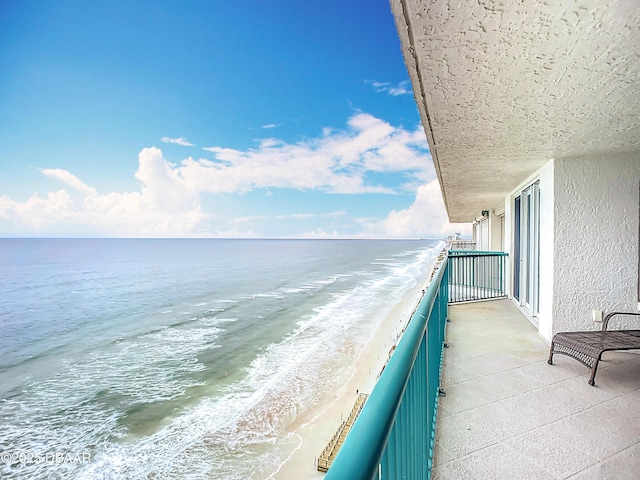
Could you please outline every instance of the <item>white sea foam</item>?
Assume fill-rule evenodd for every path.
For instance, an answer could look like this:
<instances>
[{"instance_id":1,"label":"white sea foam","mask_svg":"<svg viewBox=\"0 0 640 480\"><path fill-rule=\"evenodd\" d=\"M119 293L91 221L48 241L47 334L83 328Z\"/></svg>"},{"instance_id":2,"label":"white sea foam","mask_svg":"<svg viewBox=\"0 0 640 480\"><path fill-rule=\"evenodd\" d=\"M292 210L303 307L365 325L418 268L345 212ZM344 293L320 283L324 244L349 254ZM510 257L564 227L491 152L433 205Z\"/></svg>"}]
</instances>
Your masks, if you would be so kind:
<instances>
[{"instance_id":1,"label":"white sea foam","mask_svg":"<svg viewBox=\"0 0 640 480\"><path fill-rule=\"evenodd\" d=\"M240 319L231 317L228 318L216 317L214 322L214 326L215 324L224 323L231 323L236 322Z\"/></svg>"},{"instance_id":2,"label":"white sea foam","mask_svg":"<svg viewBox=\"0 0 640 480\"><path fill-rule=\"evenodd\" d=\"M340 334L359 318L355 313L359 299L372 284L364 288L359 287L316 310L316 314L298 322L298 328L279 343L271 345L251 363L244 378L225 389L225 395L215 399L208 398L173 421L170 425L134 444L113 444L90 465L78 478L141 478L150 474L165 478L173 477L179 472L188 472L194 475L213 475L218 478L243 479L262 462L269 462L274 453L264 446L276 444L287 423L294 418L299 408L310 401L313 395L319 366L332 356L333 350L326 345L336 344ZM236 460L232 465L227 461L231 456ZM195 465L194 459L200 462L200 466ZM245 462L238 462L239 458L244 458Z\"/></svg>"},{"instance_id":3,"label":"white sea foam","mask_svg":"<svg viewBox=\"0 0 640 480\"><path fill-rule=\"evenodd\" d=\"M182 395L186 389L201 385L199 381L190 380L188 375L205 369L194 356L206 345L213 348L220 329L210 327L186 329L164 328L137 339L118 343L115 349L94 352L82 361L63 361L63 368L55 375L43 381L29 385L19 400L3 400L0 418L0 446L5 450L31 452L38 455L63 450L70 452L90 452L99 447L97 440L103 447L105 439L126 438L127 433L119 422L122 413L117 410L119 401L141 406L169 401ZM52 465L44 463L33 463L19 469L8 469L6 465L0 465L0 474L5 478L68 478L69 469L79 467L71 464Z\"/></svg>"},{"instance_id":4,"label":"white sea foam","mask_svg":"<svg viewBox=\"0 0 640 480\"><path fill-rule=\"evenodd\" d=\"M273 292L264 292L255 294L249 295L242 297L246 300L252 300L260 298L272 298L281 299L284 297L283 296L277 293Z\"/></svg>"},{"instance_id":5,"label":"white sea foam","mask_svg":"<svg viewBox=\"0 0 640 480\"><path fill-rule=\"evenodd\" d=\"M281 460L273 458L273 450L264 447L277 444L288 422L294 418L298 409L309 403L317 388L319 369L332 357L344 331L372 312L363 309L363 303L377 297L377 293L392 286L405 274L400 268L394 276L375 280L338 295L329 303L315 309L315 314L298 321L298 327L281 342L271 345L250 364L244 379L227 387L223 396L216 399L206 399L164 428L142 442L131 445L114 445L94 462L79 478L139 478L151 474L166 478L175 476L178 472L232 479L244 479L262 463L278 465ZM228 461L233 456L233 464Z\"/></svg>"},{"instance_id":6,"label":"white sea foam","mask_svg":"<svg viewBox=\"0 0 640 480\"><path fill-rule=\"evenodd\" d=\"M285 288L287 289L283 289L283 292L287 294L294 294L303 292L306 289L302 288Z\"/></svg>"}]
</instances>

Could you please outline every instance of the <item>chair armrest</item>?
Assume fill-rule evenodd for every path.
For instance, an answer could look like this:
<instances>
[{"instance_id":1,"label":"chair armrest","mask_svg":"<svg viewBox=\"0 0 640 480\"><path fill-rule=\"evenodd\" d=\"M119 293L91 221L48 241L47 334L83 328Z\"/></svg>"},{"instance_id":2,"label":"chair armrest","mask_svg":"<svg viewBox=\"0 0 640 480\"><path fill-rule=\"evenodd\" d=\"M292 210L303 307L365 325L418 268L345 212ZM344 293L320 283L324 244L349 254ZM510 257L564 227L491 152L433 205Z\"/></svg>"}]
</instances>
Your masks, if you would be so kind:
<instances>
[{"instance_id":1,"label":"chair armrest","mask_svg":"<svg viewBox=\"0 0 640 480\"><path fill-rule=\"evenodd\" d=\"M606 331L608 326L609 321L613 316L618 315L629 315L640 316L640 312L611 312L605 316L604 321L603 319L602 331Z\"/></svg>"}]
</instances>

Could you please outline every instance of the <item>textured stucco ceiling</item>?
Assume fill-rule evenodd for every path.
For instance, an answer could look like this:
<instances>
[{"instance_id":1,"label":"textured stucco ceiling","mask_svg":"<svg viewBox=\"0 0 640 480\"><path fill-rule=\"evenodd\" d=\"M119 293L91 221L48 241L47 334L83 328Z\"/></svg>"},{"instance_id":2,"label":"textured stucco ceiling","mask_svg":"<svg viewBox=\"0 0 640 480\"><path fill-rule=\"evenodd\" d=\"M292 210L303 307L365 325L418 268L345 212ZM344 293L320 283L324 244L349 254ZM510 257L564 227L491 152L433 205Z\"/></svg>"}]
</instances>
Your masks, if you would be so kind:
<instances>
[{"instance_id":1,"label":"textured stucco ceiling","mask_svg":"<svg viewBox=\"0 0 640 480\"><path fill-rule=\"evenodd\" d=\"M390 0L415 96L429 142L451 222L469 222L479 210L495 207L506 194L550 159L613 152L640 151L640 0L608 1L553 0L544 3L536 1Z\"/></svg>"}]
</instances>

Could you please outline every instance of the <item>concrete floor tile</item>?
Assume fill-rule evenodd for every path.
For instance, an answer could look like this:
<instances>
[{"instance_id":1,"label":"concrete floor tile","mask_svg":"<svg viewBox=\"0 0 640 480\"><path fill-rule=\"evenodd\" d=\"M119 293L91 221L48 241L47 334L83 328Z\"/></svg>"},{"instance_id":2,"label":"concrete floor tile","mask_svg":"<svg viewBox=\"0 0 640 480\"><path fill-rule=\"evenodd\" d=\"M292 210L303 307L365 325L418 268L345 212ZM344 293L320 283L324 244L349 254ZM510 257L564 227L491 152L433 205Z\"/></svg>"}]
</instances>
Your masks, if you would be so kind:
<instances>
[{"instance_id":1,"label":"concrete floor tile","mask_svg":"<svg viewBox=\"0 0 640 480\"><path fill-rule=\"evenodd\" d=\"M567 477L567 480L638 480L637 472L627 472L627 473L607 464L598 464L569 477Z\"/></svg>"},{"instance_id":2,"label":"concrete floor tile","mask_svg":"<svg viewBox=\"0 0 640 480\"><path fill-rule=\"evenodd\" d=\"M464 347L464 345L449 345L451 346L444 351L443 365L448 365L462 363L466 363L472 361L476 358L481 355L482 352L471 351L471 350Z\"/></svg>"},{"instance_id":3,"label":"concrete floor tile","mask_svg":"<svg viewBox=\"0 0 640 480\"><path fill-rule=\"evenodd\" d=\"M583 471L587 467L598 463L624 448L626 443L616 436L606 431L606 427L595 429L589 424L573 417L569 417L531 431L503 442L507 447L532 460L544 459L547 469L556 475L565 478Z\"/></svg>"},{"instance_id":4,"label":"concrete floor tile","mask_svg":"<svg viewBox=\"0 0 640 480\"><path fill-rule=\"evenodd\" d=\"M587 380L588 376L583 377L577 377L565 380L562 383L565 387L572 390L577 395L585 397L594 405L608 401L623 394L618 386L604 385L598 385L598 381L595 386L589 385Z\"/></svg>"},{"instance_id":5,"label":"concrete floor tile","mask_svg":"<svg viewBox=\"0 0 640 480\"><path fill-rule=\"evenodd\" d=\"M570 477L570 480L637 480L640 476L640 445L635 445L575 475Z\"/></svg>"},{"instance_id":6,"label":"concrete floor tile","mask_svg":"<svg viewBox=\"0 0 640 480\"><path fill-rule=\"evenodd\" d=\"M454 414L481 406L487 404L487 400L467 390L464 383L460 383L445 387L446 396L439 399L440 405L446 409L449 413Z\"/></svg>"},{"instance_id":7,"label":"concrete floor tile","mask_svg":"<svg viewBox=\"0 0 640 480\"><path fill-rule=\"evenodd\" d=\"M487 379L504 385L508 385L510 390L511 390L516 394L521 394L547 386L549 382L542 379L542 375L532 376L522 369L527 367L521 367L497 373L486 377ZM540 363L535 365L540 365L539 368L544 368Z\"/></svg>"},{"instance_id":8,"label":"concrete floor tile","mask_svg":"<svg viewBox=\"0 0 640 480\"><path fill-rule=\"evenodd\" d=\"M434 449L433 466L440 464L448 462L455 458L443 448L437 440L435 443Z\"/></svg>"},{"instance_id":9,"label":"concrete floor tile","mask_svg":"<svg viewBox=\"0 0 640 480\"><path fill-rule=\"evenodd\" d=\"M596 387L604 388L622 393L627 393L637 389L640 385L640 362L632 361L623 362L619 360L615 362L605 365L601 362L595 378Z\"/></svg>"},{"instance_id":10,"label":"concrete floor tile","mask_svg":"<svg viewBox=\"0 0 640 480\"><path fill-rule=\"evenodd\" d=\"M480 377L475 379L460 383L456 385L459 389L464 389L465 395L470 393L477 397L482 398L486 403L490 403L499 401L519 394L518 387L507 378L497 377L494 375Z\"/></svg>"},{"instance_id":11,"label":"concrete floor tile","mask_svg":"<svg viewBox=\"0 0 640 480\"><path fill-rule=\"evenodd\" d=\"M530 398L531 398L548 407L558 409L567 415L571 415L604 402L620 395L619 393L593 387L589 385L583 377L574 377L530 392Z\"/></svg>"},{"instance_id":12,"label":"concrete floor tile","mask_svg":"<svg viewBox=\"0 0 640 480\"><path fill-rule=\"evenodd\" d=\"M447 409L447 408L443 406L443 398L440 398L439 401L437 415L438 420L439 418L444 417L452 414L452 412Z\"/></svg>"},{"instance_id":13,"label":"concrete floor tile","mask_svg":"<svg viewBox=\"0 0 640 480\"><path fill-rule=\"evenodd\" d=\"M441 419L436 430L436 440L448 453L457 458L498 443L520 433L516 417L506 414L498 407L493 404L481 407L451 415Z\"/></svg>"},{"instance_id":14,"label":"concrete floor tile","mask_svg":"<svg viewBox=\"0 0 640 480\"><path fill-rule=\"evenodd\" d=\"M431 475L431 480L486 480L474 475L475 474L464 467L463 463L456 461L451 461L433 467Z\"/></svg>"},{"instance_id":15,"label":"concrete floor tile","mask_svg":"<svg viewBox=\"0 0 640 480\"><path fill-rule=\"evenodd\" d=\"M481 478L485 479L500 480L510 480L514 479L525 480L557 480L560 478L545 470L543 462L535 462L513 451L502 444L498 444L465 456L461 461L466 469L471 471Z\"/></svg>"},{"instance_id":16,"label":"concrete floor tile","mask_svg":"<svg viewBox=\"0 0 640 480\"><path fill-rule=\"evenodd\" d=\"M523 371L531 375L535 378L543 379L546 378L549 384L575 377L584 377L586 384L590 371L584 365L566 356L555 354L553 358L553 365L548 365L546 356L541 362L527 367L523 367Z\"/></svg>"},{"instance_id":17,"label":"concrete floor tile","mask_svg":"<svg viewBox=\"0 0 640 480\"><path fill-rule=\"evenodd\" d=\"M605 463L610 465L625 473L628 478L631 478L631 474L635 475L635 479L640 478L640 443L636 443L636 444L625 450L606 460Z\"/></svg>"},{"instance_id":18,"label":"concrete floor tile","mask_svg":"<svg viewBox=\"0 0 640 480\"><path fill-rule=\"evenodd\" d=\"M616 404L610 404L608 402L599 405L575 415L575 418L579 419L592 426L593 429L603 429L610 433L618 436L630 446L640 442L640 414L639 410L627 409L623 401ZM601 420L606 418L606 424Z\"/></svg>"},{"instance_id":19,"label":"concrete floor tile","mask_svg":"<svg viewBox=\"0 0 640 480\"><path fill-rule=\"evenodd\" d=\"M541 402L534 397L535 393L531 392L524 392L526 393L497 402L496 406L501 409L504 413L517 418L520 430L519 433L524 433L528 431L554 422L567 416L566 412L558 408L553 408Z\"/></svg>"},{"instance_id":20,"label":"concrete floor tile","mask_svg":"<svg viewBox=\"0 0 640 480\"><path fill-rule=\"evenodd\" d=\"M640 424L640 390L635 390L637 391L630 392L611 399L603 403L602 406L612 410L613 411L627 416L631 419L635 419Z\"/></svg>"},{"instance_id":21,"label":"concrete floor tile","mask_svg":"<svg viewBox=\"0 0 640 480\"><path fill-rule=\"evenodd\" d=\"M635 400L640 401L640 388L637 388L637 389L628 393L629 397L632 398L637 399Z\"/></svg>"},{"instance_id":22,"label":"concrete floor tile","mask_svg":"<svg viewBox=\"0 0 640 480\"><path fill-rule=\"evenodd\" d=\"M463 382L477 377L479 375L455 364L449 364L443 369L442 378L442 383L445 387L451 385Z\"/></svg>"},{"instance_id":23,"label":"concrete floor tile","mask_svg":"<svg viewBox=\"0 0 640 480\"><path fill-rule=\"evenodd\" d=\"M475 358L467 364L458 363L457 365L466 369L478 375L489 375L514 369L525 365L517 358L501 352L493 352L495 353L488 354Z\"/></svg>"}]
</instances>

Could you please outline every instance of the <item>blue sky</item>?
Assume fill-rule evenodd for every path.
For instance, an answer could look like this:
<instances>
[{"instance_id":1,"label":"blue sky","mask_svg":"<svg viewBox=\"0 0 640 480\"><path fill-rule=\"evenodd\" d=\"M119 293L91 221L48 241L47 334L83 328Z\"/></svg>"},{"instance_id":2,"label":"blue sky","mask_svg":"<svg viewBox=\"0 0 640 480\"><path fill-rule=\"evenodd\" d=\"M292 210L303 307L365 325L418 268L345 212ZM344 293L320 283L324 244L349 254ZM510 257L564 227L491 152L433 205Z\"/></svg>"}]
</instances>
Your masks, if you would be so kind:
<instances>
[{"instance_id":1,"label":"blue sky","mask_svg":"<svg viewBox=\"0 0 640 480\"><path fill-rule=\"evenodd\" d=\"M467 228L448 224L431 160L403 60L393 19L387 0L337 1L102 1L50 1L0 0L0 236L321 237L438 237Z\"/></svg>"}]
</instances>

